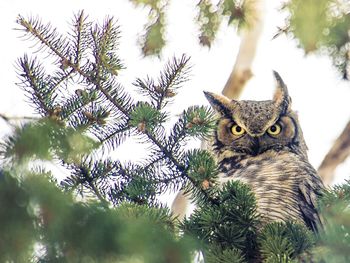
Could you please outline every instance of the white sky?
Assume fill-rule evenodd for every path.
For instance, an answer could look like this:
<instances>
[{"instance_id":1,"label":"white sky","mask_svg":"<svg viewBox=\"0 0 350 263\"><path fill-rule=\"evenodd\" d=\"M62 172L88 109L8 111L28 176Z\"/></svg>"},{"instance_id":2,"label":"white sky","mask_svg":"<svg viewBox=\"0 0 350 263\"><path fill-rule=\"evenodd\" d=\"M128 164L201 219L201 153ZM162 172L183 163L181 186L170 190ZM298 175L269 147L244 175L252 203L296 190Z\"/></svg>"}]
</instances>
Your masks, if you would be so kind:
<instances>
[{"instance_id":1,"label":"white sky","mask_svg":"<svg viewBox=\"0 0 350 263\"><path fill-rule=\"evenodd\" d=\"M16 59L26 53L30 53L31 43L18 38L21 33L12 29L17 27L15 21L18 14L25 16L40 16L43 22L51 22L61 33L65 33L74 14L83 8L90 18L102 22L106 15L111 15L118 19L121 29L120 56L127 68L120 75L121 81L127 89L133 89L132 83L136 77L143 77L147 75L156 76L168 58L185 53L192 57L191 62L193 66L191 80L186 83L172 106L174 115L191 105L207 104L202 92L204 90L220 93L231 71L239 45L239 39L234 28L223 26L218 35L217 39L210 50L200 47L197 41L197 28L193 22L195 1L181 0L173 0L169 9L167 39L168 43L162 54L162 59L143 59L136 42L146 20L147 10L136 9L126 0L103 0L99 1L69 0L52 1L36 0L6 0L0 2L0 28L2 38L0 52L0 112L12 116L27 116L33 113L32 108L26 103L23 91L14 84L17 80L14 68ZM293 108L298 111L305 138L308 145L310 162L317 168L326 153L350 117L350 109L349 105L350 91L349 83L341 81L327 58L314 55L305 56L302 50L297 48L294 41L284 36L271 40L276 31L276 27L283 24L284 16L277 9L280 1L267 1L272 5L267 7L265 29L259 45L258 53L253 68L255 75L246 88L242 98L255 100L270 99L274 88L271 69L277 70L288 86L293 102ZM141 147L131 147L127 144L120 147L117 156L126 159L134 159L143 155ZM350 176L350 160L338 168L336 182L338 183ZM10 131L6 124L0 119L0 137ZM200 145L196 141L195 146Z\"/></svg>"}]
</instances>

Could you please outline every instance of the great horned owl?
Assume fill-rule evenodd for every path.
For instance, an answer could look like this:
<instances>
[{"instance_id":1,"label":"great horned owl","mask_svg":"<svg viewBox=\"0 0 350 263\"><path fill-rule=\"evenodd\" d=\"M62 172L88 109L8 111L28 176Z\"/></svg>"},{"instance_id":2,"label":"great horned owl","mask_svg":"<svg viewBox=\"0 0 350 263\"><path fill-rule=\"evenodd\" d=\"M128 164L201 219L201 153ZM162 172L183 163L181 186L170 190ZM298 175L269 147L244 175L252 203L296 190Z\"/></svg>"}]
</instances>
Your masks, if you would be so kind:
<instances>
[{"instance_id":1,"label":"great horned owl","mask_svg":"<svg viewBox=\"0 0 350 263\"><path fill-rule=\"evenodd\" d=\"M238 179L249 185L256 196L258 208L258 212L262 217L263 222L292 220L304 224L315 232L320 221L316 208L317 198L324 187L320 178L308 160L307 149L296 113L291 108L291 101L286 86L278 73L274 72L277 83L277 87L272 100L263 101L235 100L230 100L222 96L207 92L205 94L213 108L219 113L220 117L218 121L213 144L213 150L216 155L221 171L221 182Z\"/></svg>"}]
</instances>

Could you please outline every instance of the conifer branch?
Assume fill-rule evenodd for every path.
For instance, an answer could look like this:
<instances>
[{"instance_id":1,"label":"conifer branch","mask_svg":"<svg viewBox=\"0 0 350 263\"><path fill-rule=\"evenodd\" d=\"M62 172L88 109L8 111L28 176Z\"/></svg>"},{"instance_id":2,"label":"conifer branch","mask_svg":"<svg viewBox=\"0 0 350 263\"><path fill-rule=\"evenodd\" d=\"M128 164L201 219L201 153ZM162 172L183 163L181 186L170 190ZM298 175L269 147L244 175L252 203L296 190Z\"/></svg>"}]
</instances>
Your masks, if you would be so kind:
<instances>
[{"instance_id":1,"label":"conifer branch","mask_svg":"<svg viewBox=\"0 0 350 263\"><path fill-rule=\"evenodd\" d=\"M169 99L175 95L175 91L180 87L183 82L187 81L188 77L188 72L190 71L190 67L187 66L190 59L190 57L183 55L179 60L173 59L172 63L169 62L166 66L164 72L161 76L159 80L159 86L157 87L162 87L162 96L159 96L157 103L157 109L159 110L163 109L166 103L164 103L165 99Z\"/></svg>"},{"instance_id":2,"label":"conifer branch","mask_svg":"<svg viewBox=\"0 0 350 263\"><path fill-rule=\"evenodd\" d=\"M92 25L90 24L92 23L87 23L87 15L86 17L83 10L76 15L74 20L73 21L73 38L75 42L74 44L75 48L74 57L75 57L74 64L79 65L85 51L91 42L88 36L88 32L87 28Z\"/></svg>"},{"instance_id":3,"label":"conifer branch","mask_svg":"<svg viewBox=\"0 0 350 263\"><path fill-rule=\"evenodd\" d=\"M131 127L125 126L120 127L122 128L116 129L112 132L108 133L105 137L99 137L99 142L100 140L101 144L104 144L113 138L115 138L115 136L123 133L131 129L129 128ZM96 134L97 136L100 134Z\"/></svg>"},{"instance_id":4,"label":"conifer branch","mask_svg":"<svg viewBox=\"0 0 350 263\"><path fill-rule=\"evenodd\" d=\"M36 19L31 19L27 20L23 17L19 15L17 19L17 23L25 29L19 29L24 31L30 34L41 43L42 46L48 48L61 59L62 64L67 61L66 55L68 54L66 42L61 35L60 37L54 28L53 30L50 24L45 25L47 26L42 25L40 20Z\"/></svg>"},{"instance_id":5,"label":"conifer branch","mask_svg":"<svg viewBox=\"0 0 350 263\"><path fill-rule=\"evenodd\" d=\"M52 90L48 89L44 80L44 71L41 65L37 63L36 59L30 61L26 54L24 57L18 60L18 65L20 69L23 73L19 74L22 80L21 86L32 96L30 98L34 104L36 104L38 112L45 116L49 116L52 111L52 106L53 102L52 97ZM29 91L29 87L33 92Z\"/></svg>"},{"instance_id":6,"label":"conifer branch","mask_svg":"<svg viewBox=\"0 0 350 263\"><path fill-rule=\"evenodd\" d=\"M198 185L198 181L197 183L193 178L188 175L187 168L178 160L173 156L172 152L171 152L150 133L146 130L145 133L148 137L154 144L158 146L158 147L164 155L165 157L169 159L180 173L182 177L189 181L193 186L196 190L200 192L200 195L204 196L205 200L211 203L215 204L218 202L213 197L209 195L205 188L204 190L201 185Z\"/></svg>"},{"instance_id":7,"label":"conifer branch","mask_svg":"<svg viewBox=\"0 0 350 263\"><path fill-rule=\"evenodd\" d=\"M76 94L69 98L65 98L64 101L60 107L61 107L61 112L60 116L62 121L66 120L68 118L77 111L82 109L85 106L90 103L95 99L95 95L94 91L89 92L91 93L85 92L82 93L84 94Z\"/></svg>"},{"instance_id":8,"label":"conifer branch","mask_svg":"<svg viewBox=\"0 0 350 263\"><path fill-rule=\"evenodd\" d=\"M96 196L104 206L108 207L108 203L109 203L101 194L97 187L94 185L93 181L88 181L88 183L90 187L93 191Z\"/></svg>"},{"instance_id":9,"label":"conifer branch","mask_svg":"<svg viewBox=\"0 0 350 263\"><path fill-rule=\"evenodd\" d=\"M160 125L166 117L166 113L159 113L171 98L176 95L176 91L187 78L189 69L188 64L189 58L184 55L179 59L174 59L166 65L164 70L161 74L156 86L152 80L145 83L140 80L136 81L142 92L146 92L151 98L151 105L140 103L134 104L131 99L114 79L117 69L121 68L119 60L114 54L117 44L119 32L112 19L108 18L100 29L97 25L87 36L87 28L93 26L87 22L82 11L75 16L73 36L73 45L67 49L76 53L74 62L67 56L69 52L63 52L59 44L55 45L51 38L59 41L63 37L57 37L56 30L52 30L50 26L44 27L40 22L33 20L27 21L20 16L18 22L28 33L32 35L43 45L49 47L53 54L59 57L61 68L65 71L70 68L69 72L64 74L59 73L52 85L56 88L73 74L77 73L81 77L94 86L86 90L76 90L76 94L67 99L63 99L53 110L47 110L49 116L53 115L61 121L68 121L71 126L82 131L89 128L102 144L109 142L114 144L130 130L137 127L136 132L146 137L149 142L156 147L160 158L152 159L143 167L130 167L130 173L141 177L145 174L154 174L154 176L147 179L150 184L159 184L160 189L169 187L168 183L179 179L188 181L204 195L206 199L210 199L208 193L202 189L200 184L188 175L186 169L186 164L180 162L181 153L179 152L181 143L186 137L204 133L200 129L191 127L208 126L207 119L202 116L183 116L179 124L174 126L173 132L167 140ZM72 177L73 185L87 183L87 187L96 192L97 197L102 200L103 196L96 190L95 179L90 179L88 167L85 173L76 165L76 175ZM95 61L81 66L80 61L89 41L93 42L92 49ZM103 128L105 124L104 118L109 115L110 111L116 116L120 114L119 121L113 127L108 124ZM103 101L109 107L107 111L94 105L94 111L84 109L88 103L95 103L97 99ZM38 96L39 102L50 99L51 94L43 94L43 96ZM154 169L157 163L165 164L168 170ZM125 182L133 183L125 175L129 172L125 170L121 175ZM129 195L121 187L118 191L123 195ZM205 114L205 110L200 109L198 114ZM41 92L46 90L44 84L42 89L36 89ZM50 100L49 106L55 101ZM43 108L40 103L37 108ZM34 86L34 82L28 86Z\"/></svg>"},{"instance_id":10,"label":"conifer branch","mask_svg":"<svg viewBox=\"0 0 350 263\"><path fill-rule=\"evenodd\" d=\"M117 102L105 88L103 88L101 84L97 82L94 82L96 86L97 89L105 96L108 101L112 103L115 107L127 117L129 114L129 113L121 104Z\"/></svg>"},{"instance_id":11,"label":"conifer branch","mask_svg":"<svg viewBox=\"0 0 350 263\"><path fill-rule=\"evenodd\" d=\"M50 79L47 84L50 88L53 92L54 91L60 87L64 82L69 81L73 76L75 71L76 70L72 69L68 72L64 72L64 74L55 73L57 74L57 76L50 78Z\"/></svg>"},{"instance_id":12,"label":"conifer branch","mask_svg":"<svg viewBox=\"0 0 350 263\"><path fill-rule=\"evenodd\" d=\"M113 167L109 165L105 167L107 169L97 177L93 177L89 171L90 171L89 167L83 165L85 164L67 164L66 162L67 167L74 170L76 174L76 175L72 177L75 179L72 184L69 183L73 181L71 180L66 179L61 182L62 187L66 187L69 185L70 188L75 189L80 185L87 183L87 185L101 202L104 206L108 207L108 201L103 196L98 188L96 187L95 182L99 179L104 177L110 172L113 170Z\"/></svg>"},{"instance_id":13,"label":"conifer branch","mask_svg":"<svg viewBox=\"0 0 350 263\"><path fill-rule=\"evenodd\" d=\"M140 93L148 96L151 100L151 104L158 110L163 110L171 98L172 99L176 94L176 90L181 87L181 84L188 80L189 72L191 68L188 64L190 57L183 55L178 59L174 58L166 64L164 71L162 71L157 83L156 83L151 79L147 77L145 81L138 78L134 83Z\"/></svg>"}]
</instances>

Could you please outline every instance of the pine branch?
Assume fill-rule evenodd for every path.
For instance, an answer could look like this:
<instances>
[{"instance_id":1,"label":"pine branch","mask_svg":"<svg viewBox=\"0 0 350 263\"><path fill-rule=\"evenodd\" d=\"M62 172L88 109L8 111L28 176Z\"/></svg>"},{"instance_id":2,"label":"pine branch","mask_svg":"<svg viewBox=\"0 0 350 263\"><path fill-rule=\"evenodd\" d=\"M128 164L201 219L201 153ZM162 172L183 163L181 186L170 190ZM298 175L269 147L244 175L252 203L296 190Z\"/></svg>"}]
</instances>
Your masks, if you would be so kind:
<instances>
[{"instance_id":1,"label":"pine branch","mask_svg":"<svg viewBox=\"0 0 350 263\"><path fill-rule=\"evenodd\" d=\"M215 128L216 122L215 114L210 108L202 107L191 107L183 112L182 116L179 118L178 122L174 124L172 131L167 142L169 149L173 149L173 147L181 145L187 138L191 136L195 136L200 139L206 139L210 137ZM173 151L176 152L176 150Z\"/></svg>"},{"instance_id":2,"label":"pine branch","mask_svg":"<svg viewBox=\"0 0 350 263\"><path fill-rule=\"evenodd\" d=\"M32 18L27 20L23 17L19 15L16 22L24 28L19 30L25 31L26 35L29 34L36 40L37 40L40 45L39 52L43 48L47 48L61 59L61 63L64 64L69 54L69 49L65 38L57 33L57 30L52 28L50 24L43 25L39 19Z\"/></svg>"},{"instance_id":3,"label":"pine branch","mask_svg":"<svg viewBox=\"0 0 350 263\"><path fill-rule=\"evenodd\" d=\"M248 262L252 260L257 253L256 242L257 228L258 220L256 210L256 203L254 195L247 186L238 181L231 181L223 186L221 189L217 189L215 195L217 199L215 203L202 202L192 215L182 223L181 227L185 234L189 234L199 240L200 249L204 249L205 258L215 252L217 247L221 248L220 255L226 249L234 249L239 251L245 258Z\"/></svg>"},{"instance_id":4,"label":"pine branch","mask_svg":"<svg viewBox=\"0 0 350 263\"><path fill-rule=\"evenodd\" d=\"M105 178L107 178L108 174L112 172L117 168L112 166L112 162L108 161L102 163L98 162L88 161L90 162L84 162L80 165L72 164L66 164L67 168L73 171L71 176L65 179L61 183L61 185L64 189L69 190L76 189L80 186L85 186L91 190L101 202L103 204L107 206L109 201L102 195L107 195L100 192L101 188L97 188L95 184L96 184L98 180L104 180L109 181ZM97 173L98 170L101 173Z\"/></svg>"},{"instance_id":5,"label":"pine branch","mask_svg":"<svg viewBox=\"0 0 350 263\"><path fill-rule=\"evenodd\" d=\"M101 29L97 25L91 34L92 36L93 53L95 60L95 72L96 84L100 83L100 80L108 79L108 75L118 75L118 71L122 68L119 58L115 54L118 43L119 35L120 34L119 29L114 23L113 18L107 18Z\"/></svg>"},{"instance_id":6,"label":"pine branch","mask_svg":"<svg viewBox=\"0 0 350 263\"><path fill-rule=\"evenodd\" d=\"M24 57L18 60L18 67L21 72L19 75L21 79L20 86L24 88L24 89L30 97L29 98L36 106L37 111L44 116L48 116L52 113L54 101L53 90L49 89L47 84L44 80L45 73L42 65L38 63L36 59L30 60L26 54Z\"/></svg>"},{"instance_id":7,"label":"pine branch","mask_svg":"<svg viewBox=\"0 0 350 263\"><path fill-rule=\"evenodd\" d=\"M87 16L85 16L84 11L81 11L76 14L74 19L72 23L73 29L72 37L74 42L74 44L71 50L74 50L74 64L79 65L82 59L91 42L88 29L91 27L91 22L87 22Z\"/></svg>"},{"instance_id":8,"label":"pine branch","mask_svg":"<svg viewBox=\"0 0 350 263\"><path fill-rule=\"evenodd\" d=\"M120 62L115 53L119 36L119 30L111 18L106 19L102 27L95 26L88 35L88 28L93 26L87 22L82 11L75 17L72 42L69 51L76 54L64 57L66 54L51 42L51 38L57 39L56 31L49 26L45 27L37 21L27 21L20 17L19 24L23 27L41 43L49 47L54 55L59 57L61 70L65 73L57 72L52 85L44 85L39 91L45 91L45 87L54 87L60 89L62 83L76 75L87 85L87 89L77 89L71 97L63 96L53 107L53 102L48 104L54 108L47 114L60 122L66 122L75 129L81 131L89 131L93 134L105 145L116 147L125 136L134 133L154 147L153 153L158 153L160 158L151 158L144 166L130 166L126 169L119 166L121 184L113 190L110 184L101 177L91 178L91 165L84 168L78 160L70 160L74 172L71 178L66 182L73 187L82 186L95 192L96 196L101 200L108 195L118 203L122 200L130 200L142 203L145 197L151 198L156 194L186 181L197 189L197 196L204 195L203 199L210 200L210 195L196 179L187 174L188 164L179 160L184 157L181 149L183 142L190 137L206 137L210 132L212 123L211 116L206 116L209 112L204 108L194 108L185 112L179 124L174 126L173 132L170 136L166 136L162 125L169 114L161 111L166 105L187 78L189 69L188 64L189 58L183 55L180 59L174 59L165 66L165 70L161 72L157 85L150 79L143 83L139 78L136 83L142 91L151 97L151 104L142 102L134 103L131 98L115 80L116 73L121 67ZM85 65L79 65L88 48L85 43L90 43L94 61L86 60ZM40 103L50 98L46 93L45 96L38 97L38 107L42 107ZM115 124L107 119L111 114L116 119ZM63 158L67 158L66 153L61 153ZM148 189L141 186L149 184ZM98 192L100 188L104 193ZM164 164L164 168L158 167ZM137 194L139 190L141 195Z\"/></svg>"},{"instance_id":9,"label":"pine branch","mask_svg":"<svg viewBox=\"0 0 350 263\"><path fill-rule=\"evenodd\" d=\"M97 130L92 130L92 133L99 139L100 143L104 146L106 145L111 147L111 149L116 149L118 145L120 145L123 140L130 135L130 127L126 124L128 123L121 123L117 122L119 123L114 125L113 124L109 127L101 130L99 126Z\"/></svg>"},{"instance_id":10,"label":"pine branch","mask_svg":"<svg viewBox=\"0 0 350 263\"><path fill-rule=\"evenodd\" d=\"M88 167L83 164L79 165L71 165L70 167L74 169L75 171L79 173L79 179L74 186L71 185L70 187L76 187L79 185L87 183L87 187L90 188L103 205L103 206L108 207L108 203L109 203L101 193L99 189L95 185L97 181L98 180L105 177L113 168L110 165L106 166L106 171L105 171L97 176L94 176L93 169L90 173L90 169L88 169ZM67 181L60 183L67 188Z\"/></svg>"},{"instance_id":11,"label":"pine branch","mask_svg":"<svg viewBox=\"0 0 350 263\"><path fill-rule=\"evenodd\" d=\"M96 99L96 92L94 91L85 91L77 92L76 90L76 94L75 94L70 97L65 97L60 104L61 110L60 117L63 122L65 120L72 116L76 111L81 110L88 104L92 102Z\"/></svg>"},{"instance_id":12,"label":"pine branch","mask_svg":"<svg viewBox=\"0 0 350 263\"><path fill-rule=\"evenodd\" d=\"M101 194L97 187L95 186L93 182L90 181L88 182L90 187L93 191L93 192L100 201L104 206L108 207L108 203L109 203Z\"/></svg>"},{"instance_id":13,"label":"pine branch","mask_svg":"<svg viewBox=\"0 0 350 263\"><path fill-rule=\"evenodd\" d=\"M74 70L72 69L67 72L68 71L63 71L62 73L62 67L61 65L61 69L53 74L55 75L53 76L48 76L47 82L48 88L54 91L58 90L60 87L61 86L73 79L74 75Z\"/></svg>"},{"instance_id":14,"label":"pine branch","mask_svg":"<svg viewBox=\"0 0 350 263\"><path fill-rule=\"evenodd\" d=\"M172 152L160 141L154 134L144 127L143 129L139 127L140 131L144 133L149 141L153 144L157 146L160 152L164 153L165 158L169 159L176 168L180 173L184 173L185 167L174 157ZM170 76L180 74L182 69L189 59L182 58L179 63L174 65L174 70L167 68L165 72L172 72L167 74L166 74L161 78L161 82L164 86L168 88L170 87L174 87L182 83L183 80L177 78L173 78ZM122 106L114 100L110 93L106 90L98 86L98 89L103 93L107 100L111 102L115 106L126 116L128 116L128 111ZM190 181L194 182L191 178L187 177ZM205 196L207 196L207 192L203 192ZM134 122L134 126L138 125ZM163 96L167 96L164 93ZM186 177L185 173L183 177ZM160 105L162 104L157 104Z\"/></svg>"},{"instance_id":15,"label":"pine branch","mask_svg":"<svg viewBox=\"0 0 350 263\"><path fill-rule=\"evenodd\" d=\"M93 82L98 90L99 90L110 103L115 106L115 108L119 110L124 116L128 116L129 112L132 107L131 105L133 104L132 100L123 90L119 85L111 85L114 83L108 83L106 88L100 83L99 82L94 80Z\"/></svg>"},{"instance_id":16,"label":"pine branch","mask_svg":"<svg viewBox=\"0 0 350 263\"><path fill-rule=\"evenodd\" d=\"M188 80L189 72L191 68L188 64L190 58L184 55L179 59L174 58L166 64L165 69L161 72L157 83L148 77L144 81L138 78L134 83L140 93L145 95L149 97L153 106L159 110L163 110L168 103L176 94L176 90L180 88L182 84Z\"/></svg>"},{"instance_id":17,"label":"pine branch","mask_svg":"<svg viewBox=\"0 0 350 263\"><path fill-rule=\"evenodd\" d=\"M176 90L181 87L182 84L188 80L188 75L191 68L187 65L190 59L191 58L184 55L179 59L174 59L165 66L165 70L162 72L160 77L158 81L159 85L161 88L162 95L159 99L157 105L157 109L161 110L166 105L165 100L171 98L176 95Z\"/></svg>"}]
</instances>

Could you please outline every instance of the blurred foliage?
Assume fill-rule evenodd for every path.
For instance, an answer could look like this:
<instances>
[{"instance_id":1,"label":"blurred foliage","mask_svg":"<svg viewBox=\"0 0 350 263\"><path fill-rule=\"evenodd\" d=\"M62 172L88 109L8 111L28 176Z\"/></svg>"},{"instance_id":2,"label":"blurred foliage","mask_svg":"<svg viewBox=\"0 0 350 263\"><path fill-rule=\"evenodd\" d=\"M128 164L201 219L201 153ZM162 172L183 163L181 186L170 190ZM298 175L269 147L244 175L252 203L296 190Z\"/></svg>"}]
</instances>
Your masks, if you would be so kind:
<instances>
[{"instance_id":1,"label":"blurred foliage","mask_svg":"<svg viewBox=\"0 0 350 263\"><path fill-rule=\"evenodd\" d=\"M318 260L317 262L342 263L349 262L350 258L350 212L349 208L350 200L350 181L346 180L342 185L337 185L326 191L320 203L320 210L322 214L325 225L325 231L320 233L320 239L319 246L314 249L313 254L314 258Z\"/></svg>"},{"instance_id":2,"label":"blurred foliage","mask_svg":"<svg viewBox=\"0 0 350 263\"><path fill-rule=\"evenodd\" d=\"M297 39L299 45L306 53L315 52L329 56L344 79L349 79L349 75L350 67L349 63L350 57L350 3L346 0L287 0L282 9L286 11L288 15L285 26L282 26L276 36L284 32L289 33L293 38ZM209 0L198 0L196 6L195 20L199 28L199 33L198 40L201 45L210 47L215 39L218 31L223 21L227 21L228 25L232 25L239 30L243 27L253 27L256 20L256 6L257 2L254 0L221 0L217 1ZM143 6L148 8L149 12L148 22L145 28L144 34L141 38L140 42L142 49L144 55L159 55L162 49L166 43L165 39L166 23L166 13L167 7L171 4L170 0L165 1L159 0L129 0L137 6Z\"/></svg>"},{"instance_id":3,"label":"blurred foliage","mask_svg":"<svg viewBox=\"0 0 350 263\"><path fill-rule=\"evenodd\" d=\"M169 5L169 0L128 0L137 6L141 6L148 7L149 11L148 16L148 21L145 27L145 33L141 36L140 40L140 44L142 48L142 51L145 56L150 55L159 55L161 51L165 44L165 14L167 5Z\"/></svg>"},{"instance_id":4,"label":"blurred foliage","mask_svg":"<svg viewBox=\"0 0 350 263\"><path fill-rule=\"evenodd\" d=\"M348 1L340 0L291 0L286 4L285 8L290 14L287 23L287 30L292 36L298 40L300 47L304 49L306 53L317 52L330 56L334 65L345 79L349 79L350 43L350 5Z\"/></svg>"},{"instance_id":5,"label":"blurred foliage","mask_svg":"<svg viewBox=\"0 0 350 263\"><path fill-rule=\"evenodd\" d=\"M199 33L198 40L201 45L210 47L215 38L218 31L224 19L229 25L233 25L239 29L245 26L252 26L255 21L254 6L256 0L222 0L218 1L204 0L198 0L196 6L196 21L199 27ZM140 44L144 55L159 55L162 49L166 43L165 39L166 25L166 11L171 2L170 0L129 0L137 6L147 7L149 11L147 26L145 24L145 31L140 40Z\"/></svg>"},{"instance_id":6,"label":"blurred foliage","mask_svg":"<svg viewBox=\"0 0 350 263\"><path fill-rule=\"evenodd\" d=\"M18 162L20 163L31 159L52 160L55 155L59 157L66 163L79 163L83 156L88 155L91 151L99 146L99 143L95 141L91 138L70 127L63 126L59 123L55 122L48 118L44 118L39 121L25 124L23 127L17 127L12 135L8 136L3 146L4 157L12 158L12 161Z\"/></svg>"},{"instance_id":7,"label":"blurred foliage","mask_svg":"<svg viewBox=\"0 0 350 263\"><path fill-rule=\"evenodd\" d=\"M252 27L256 21L255 16L255 12L254 8L255 2L254 0L226 0L218 1L204 0L200 0L197 5L198 14L197 15L197 23L199 24L200 30L199 41L201 45L210 47L212 43L215 39L217 33L221 25L222 21L227 21L227 25L232 25L238 29L240 29L243 27Z\"/></svg>"},{"instance_id":8,"label":"blurred foliage","mask_svg":"<svg viewBox=\"0 0 350 263\"><path fill-rule=\"evenodd\" d=\"M190 262L192 242L184 239L179 240L173 233L174 221L166 208L152 208L125 203L115 208L107 208L98 203L81 203L74 200L71 194L64 193L47 178L46 174L23 172L21 181L17 179L17 174L12 171L2 171L0 185L0 201L3 212L0 213L0 262L133 262Z\"/></svg>"},{"instance_id":9,"label":"blurred foliage","mask_svg":"<svg viewBox=\"0 0 350 263\"><path fill-rule=\"evenodd\" d=\"M28 259L32 256L34 245L34 239L38 237L35 231L35 227L33 223L30 215L27 211L28 193L20 188L16 179L10 176L2 170L0 173L0 202L2 211L0 214L0 231L1 235L0 242L0 262L28 262Z\"/></svg>"}]
</instances>

